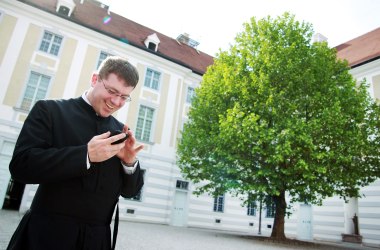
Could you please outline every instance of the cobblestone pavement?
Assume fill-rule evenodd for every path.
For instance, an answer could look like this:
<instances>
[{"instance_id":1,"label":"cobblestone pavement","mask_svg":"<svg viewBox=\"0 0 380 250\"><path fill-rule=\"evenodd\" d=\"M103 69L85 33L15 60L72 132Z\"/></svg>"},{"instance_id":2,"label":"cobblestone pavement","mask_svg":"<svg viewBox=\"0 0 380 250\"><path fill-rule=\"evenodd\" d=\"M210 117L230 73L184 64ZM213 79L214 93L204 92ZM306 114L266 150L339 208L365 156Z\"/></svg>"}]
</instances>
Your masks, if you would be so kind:
<instances>
[{"instance_id":1,"label":"cobblestone pavement","mask_svg":"<svg viewBox=\"0 0 380 250\"><path fill-rule=\"evenodd\" d=\"M159 224L143 223L139 223L127 221L120 221L119 226L119 231L116 249L119 250L216 250L254 250L303 249L319 249L324 250L331 249L375 249L354 244L333 243L319 242L300 244L284 244L265 241L264 238L259 239L253 236L239 234L235 232L218 231L195 228L177 227ZM17 226L23 215L16 211L0 210L0 250L5 250L9 240Z\"/></svg>"}]
</instances>

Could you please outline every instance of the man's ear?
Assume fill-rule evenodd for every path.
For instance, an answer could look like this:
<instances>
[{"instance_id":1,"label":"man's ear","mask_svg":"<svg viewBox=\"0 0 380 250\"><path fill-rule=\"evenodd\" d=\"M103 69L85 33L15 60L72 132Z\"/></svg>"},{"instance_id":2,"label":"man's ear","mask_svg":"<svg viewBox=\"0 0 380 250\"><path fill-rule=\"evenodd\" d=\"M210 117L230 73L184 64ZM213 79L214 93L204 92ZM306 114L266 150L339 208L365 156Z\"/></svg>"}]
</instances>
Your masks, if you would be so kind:
<instances>
[{"instance_id":1,"label":"man's ear","mask_svg":"<svg viewBox=\"0 0 380 250\"><path fill-rule=\"evenodd\" d=\"M96 84L99 77L97 73L93 73L91 79L91 85L92 87L96 85L94 84Z\"/></svg>"}]
</instances>

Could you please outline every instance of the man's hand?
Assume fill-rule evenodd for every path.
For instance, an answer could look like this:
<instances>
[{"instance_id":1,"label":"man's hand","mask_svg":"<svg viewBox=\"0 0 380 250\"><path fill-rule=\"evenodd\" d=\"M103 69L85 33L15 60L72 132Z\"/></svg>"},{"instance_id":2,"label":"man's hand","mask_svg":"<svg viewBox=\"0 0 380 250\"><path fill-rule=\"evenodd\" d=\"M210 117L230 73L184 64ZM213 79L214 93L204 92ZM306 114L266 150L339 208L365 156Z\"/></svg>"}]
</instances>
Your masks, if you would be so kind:
<instances>
[{"instance_id":1,"label":"man's hand","mask_svg":"<svg viewBox=\"0 0 380 250\"><path fill-rule=\"evenodd\" d=\"M133 132L129 129L127 125L126 124L123 128L123 132L128 134L128 137L123 144L124 144L124 146L117 154L118 158L128 165L133 163L136 159L136 156L139 151L143 149L143 145L139 145L135 146L136 140L133 134Z\"/></svg>"},{"instance_id":2,"label":"man's hand","mask_svg":"<svg viewBox=\"0 0 380 250\"><path fill-rule=\"evenodd\" d=\"M121 152L121 149L125 147L125 143L114 144L110 144L121 139L125 137L125 134L123 133L110 137L110 132L107 132L102 134L95 136L91 139L87 145L88 149L88 154L90 162L101 162L106 160L114 156L120 152Z\"/></svg>"}]
</instances>

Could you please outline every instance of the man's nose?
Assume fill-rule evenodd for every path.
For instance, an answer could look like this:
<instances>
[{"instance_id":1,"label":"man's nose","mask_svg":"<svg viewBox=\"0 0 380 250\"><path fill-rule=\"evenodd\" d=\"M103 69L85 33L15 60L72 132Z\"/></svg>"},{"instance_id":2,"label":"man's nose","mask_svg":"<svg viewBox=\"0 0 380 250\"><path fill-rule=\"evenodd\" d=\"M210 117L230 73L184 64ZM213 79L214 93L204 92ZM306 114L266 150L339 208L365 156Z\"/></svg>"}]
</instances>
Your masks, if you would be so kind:
<instances>
[{"instance_id":1,"label":"man's nose","mask_svg":"<svg viewBox=\"0 0 380 250\"><path fill-rule=\"evenodd\" d=\"M125 102L121 96L113 96L111 99L112 104L119 107L123 106Z\"/></svg>"}]
</instances>

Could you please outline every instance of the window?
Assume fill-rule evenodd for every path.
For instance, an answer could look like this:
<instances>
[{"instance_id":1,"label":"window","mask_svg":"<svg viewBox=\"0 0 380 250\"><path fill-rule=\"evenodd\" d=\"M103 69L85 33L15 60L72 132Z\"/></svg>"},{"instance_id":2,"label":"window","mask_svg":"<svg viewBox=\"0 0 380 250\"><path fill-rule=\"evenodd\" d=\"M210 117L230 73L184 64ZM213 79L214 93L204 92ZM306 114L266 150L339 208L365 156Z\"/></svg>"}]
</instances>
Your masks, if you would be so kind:
<instances>
[{"instance_id":1,"label":"window","mask_svg":"<svg viewBox=\"0 0 380 250\"><path fill-rule=\"evenodd\" d=\"M29 111L30 109L38 100L43 99L46 97L47 92L51 78L52 77L48 76L35 72L32 71L29 78L25 91L20 107L20 108L24 110Z\"/></svg>"},{"instance_id":2,"label":"window","mask_svg":"<svg viewBox=\"0 0 380 250\"><path fill-rule=\"evenodd\" d=\"M188 186L189 182L185 181L177 180L176 183L176 188L179 189L184 190L188 190Z\"/></svg>"},{"instance_id":3,"label":"window","mask_svg":"<svg viewBox=\"0 0 380 250\"><path fill-rule=\"evenodd\" d=\"M256 202L254 201L252 202L250 202L247 207L247 215L252 216L256 216Z\"/></svg>"},{"instance_id":4,"label":"window","mask_svg":"<svg viewBox=\"0 0 380 250\"><path fill-rule=\"evenodd\" d=\"M155 51L156 51L156 44L151 42L149 42L148 47L148 49Z\"/></svg>"},{"instance_id":5,"label":"window","mask_svg":"<svg viewBox=\"0 0 380 250\"><path fill-rule=\"evenodd\" d=\"M70 10L68 7L64 6L60 6L58 12L59 13L65 16L69 16Z\"/></svg>"},{"instance_id":6,"label":"window","mask_svg":"<svg viewBox=\"0 0 380 250\"><path fill-rule=\"evenodd\" d=\"M97 68L98 69L100 65L107 57L111 56L113 55L106 52L102 51L101 52L99 56L99 59L97 65L96 69Z\"/></svg>"},{"instance_id":7,"label":"window","mask_svg":"<svg viewBox=\"0 0 380 250\"><path fill-rule=\"evenodd\" d=\"M213 211L218 212L223 212L224 210L224 195L219 195L214 198L214 202Z\"/></svg>"},{"instance_id":8,"label":"window","mask_svg":"<svg viewBox=\"0 0 380 250\"><path fill-rule=\"evenodd\" d=\"M145 46L149 49L153 51L157 52L158 46L160 42L160 41L156 33L154 33L146 37L146 39L144 41Z\"/></svg>"},{"instance_id":9,"label":"window","mask_svg":"<svg viewBox=\"0 0 380 250\"><path fill-rule=\"evenodd\" d=\"M149 142L150 140L151 133L153 121L154 109L152 108L141 105L139 110L137 123L135 135L138 140Z\"/></svg>"},{"instance_id":10,"label":"window","mask_svg":"<svg viewBox=\"0 0 380 250\"><path fill-rule=\"evenodd\" d=\"M266 217L269 218L274 218L275 214L275 203L273 199L274 198L268 197L266 200L265 206L266 210Z\"/></svg>"},{"instance_id":11,"label":"window","mask_svg":"<svg viewBox=\"0 0 380 250\"><path fill-rule=\"evenodd\" d=\"M133 209L127 209L126 212L128 214L134 214L135 212L135 210Z\"/></svg>"},{"instance_id":12,"label":"window","mask_svg":"<svg viewBox=\"0 0 380 250\"><path fill-rule=\"evenodd\" d=\"M63 38L62 36L59 36L50 32L45 31L43 38L41 42L39 50L57 56L59 52Z\"/></svg>"},{"instance_id":13,"label":"window","mask_svg":"<svg viewBox=\"0 0 380 250\"><path fill-rule=\"evenodd\" d=\"M193 96L194 98L195 92L194 88L190 87L188 87L187 92L186 102L189 103L193 102L192 101Z\"/></svg>"},{"instance_id":14,"label":"window","mask_svg":"<svg viewBox=\"0 0 380 250\"><path fill-rule=\"evenodd\" d=\"M126 198L124 199L135 201L141 201L142 199L142 192L143 188L141 188L139 192L138 191L137 195L131 198ZM142 175L144 178L145 172L146 170L140 169Z\"/></svg>"},{"instance_id":15,"label":"window","mask_svg":"<svg viewBox=\"0 0 380 250\"><path fill-rule=\"evenodd\" d=\"M159 85L161 74L160 72L155 71L151 69L147 69L146 75L145 78L144 86L157 90L159 89Z\"/></svg>"}]
</instances>

